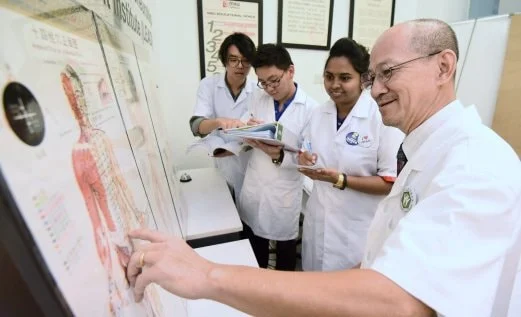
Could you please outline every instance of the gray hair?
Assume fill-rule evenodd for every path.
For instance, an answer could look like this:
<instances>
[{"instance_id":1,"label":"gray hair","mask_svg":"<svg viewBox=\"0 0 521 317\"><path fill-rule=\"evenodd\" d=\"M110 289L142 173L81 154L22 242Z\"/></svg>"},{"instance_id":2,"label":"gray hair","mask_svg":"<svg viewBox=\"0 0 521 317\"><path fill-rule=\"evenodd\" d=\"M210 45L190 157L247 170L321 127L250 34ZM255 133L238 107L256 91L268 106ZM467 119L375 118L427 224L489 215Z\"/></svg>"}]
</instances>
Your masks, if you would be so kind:
<instances>
[{"instance_id":1,"label":"gray hair","mask_svg":"<svg viewBox=\"0 0 521 317\"><path fill-rule=\"evenodd\" d=\"M419 19L406 22L411 28L412 34L410 44L412 50L421 54L426 55L445 50L446 49L452 50L456 56L457 61L459 57L458 41L454 31L448 24L440 20L434 19Z\"/></svg>"}]
</instances>

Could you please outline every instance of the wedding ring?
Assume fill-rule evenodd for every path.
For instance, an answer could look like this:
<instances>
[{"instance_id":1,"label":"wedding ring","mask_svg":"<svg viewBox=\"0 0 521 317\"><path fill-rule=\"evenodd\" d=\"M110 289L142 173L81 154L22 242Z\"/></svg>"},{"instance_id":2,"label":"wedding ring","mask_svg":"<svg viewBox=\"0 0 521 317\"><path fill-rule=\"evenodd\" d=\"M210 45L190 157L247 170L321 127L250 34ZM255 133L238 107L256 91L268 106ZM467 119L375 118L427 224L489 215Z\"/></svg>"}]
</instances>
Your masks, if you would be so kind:
<instances>
[{"instance_id":1,"label":"wedding ring","mask_svg":"<svg viewBox=\"0 0 521 317\"><path fill-rule=\"evenodd\" d=\"M145 260L144 262L145 256L145 252L141 252L139 259L138 268L143 268L145 265Z\"/></svg>"}]
</instances>

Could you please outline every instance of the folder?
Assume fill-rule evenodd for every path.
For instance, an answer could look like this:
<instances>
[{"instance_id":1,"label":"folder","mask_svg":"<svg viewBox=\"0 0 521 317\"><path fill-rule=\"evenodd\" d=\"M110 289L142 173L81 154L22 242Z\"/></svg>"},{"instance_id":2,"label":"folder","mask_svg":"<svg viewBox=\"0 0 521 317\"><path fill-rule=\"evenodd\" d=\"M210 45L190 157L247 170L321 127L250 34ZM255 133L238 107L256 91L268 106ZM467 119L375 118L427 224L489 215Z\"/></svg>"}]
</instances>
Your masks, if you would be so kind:
<instances>
[{"instance_id":1,"label":"folder","mask_svg":"<svg viewBox=\"0 0 521 317\"><path fill-rule=\"evenodd\" d=\"M286 150L295 152L299 151L301 144L297 135L290 130L283 127L282 123L276 122L268 123L251 126L248 126L237 128L223 130L223 134L229 137L232 137L244 139L253 139L267 144L281 146Z\"/></svg>"}]
</instances>

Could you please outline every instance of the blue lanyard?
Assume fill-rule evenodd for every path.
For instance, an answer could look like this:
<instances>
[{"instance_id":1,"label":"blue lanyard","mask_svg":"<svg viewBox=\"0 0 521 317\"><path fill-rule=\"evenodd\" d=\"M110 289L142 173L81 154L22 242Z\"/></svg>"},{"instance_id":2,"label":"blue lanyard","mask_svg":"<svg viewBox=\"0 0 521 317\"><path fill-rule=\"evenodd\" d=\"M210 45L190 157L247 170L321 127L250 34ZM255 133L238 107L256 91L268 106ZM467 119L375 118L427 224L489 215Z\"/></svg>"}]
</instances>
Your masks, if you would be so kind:
<instances>
[{"instance_id":1,"label":"blue lanyard","mask_svg":"<svg viewBox=\"0 0 521 317\"><path fill-rule=\"evenodd\" d=\"M282 110L279 111L279 105L280 105L278 101L274 100L275 117L275 121L279 121L280 118L285 111L292 102L294 99L296 95L298 87L296 83L295 84L296 89L294 95L284 103L283 106Z\"/></svg>"}]
</instances>

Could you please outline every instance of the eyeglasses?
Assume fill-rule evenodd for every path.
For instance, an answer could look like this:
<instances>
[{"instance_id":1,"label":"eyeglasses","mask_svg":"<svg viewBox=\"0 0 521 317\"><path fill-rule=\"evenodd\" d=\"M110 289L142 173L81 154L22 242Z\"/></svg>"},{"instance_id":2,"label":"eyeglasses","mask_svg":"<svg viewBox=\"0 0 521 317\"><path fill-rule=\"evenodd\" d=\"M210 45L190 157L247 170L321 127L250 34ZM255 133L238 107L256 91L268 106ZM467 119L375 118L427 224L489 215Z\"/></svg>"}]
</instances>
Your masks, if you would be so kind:
<instances>
[{"instance_id":1,"label":"eyeglasses","mask_svg":"<svg viewBox=\"0 0 521 317\"><path fill-rule=\"evenodd\" d=\"M229 65L235 68L239 66L239 64L243 64L241 65L246 68L251 66L249 65L251 65L249 61L245 59L242 59L237 57L231 56L232 57L228 57L227 61Z\"/></svg>"},{"instance_id":2,"label":"eyeglasses","mask_svg":"<svg viewBox=\"0 0 521 317\"><path fill-rule=\"evenodd\" d=\"M369 71L363 74L362 75L362 84L364 89L368 89L371 88L375 80L375 79L383 83L388 82L391 78L394 70L397 70L406 64L410 63L417 60L430 57L438 54L442 51L438 51L433 53L415 58L398 64L390 67L384 64L380 71L375 72Z\"/></svg>"},{"instance_id":3,"label":"eyeglasses","mask_svg":"<svg viewBox=\"0 0 521 317\"><path fill-rule=\"evenodd\" d=\"M262 89L267 89L268 87L273 88L277 88L280 84L280 82L283 77L285 73L285 70L277 79L271 80L265 82L263 81L259 81L257 82L257 86Z\"/></svg>"}]
</instances>

